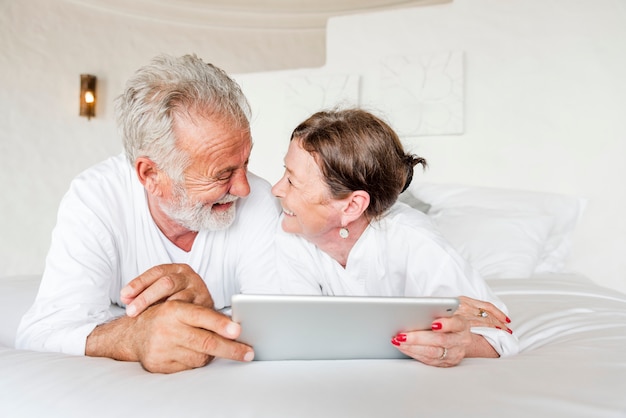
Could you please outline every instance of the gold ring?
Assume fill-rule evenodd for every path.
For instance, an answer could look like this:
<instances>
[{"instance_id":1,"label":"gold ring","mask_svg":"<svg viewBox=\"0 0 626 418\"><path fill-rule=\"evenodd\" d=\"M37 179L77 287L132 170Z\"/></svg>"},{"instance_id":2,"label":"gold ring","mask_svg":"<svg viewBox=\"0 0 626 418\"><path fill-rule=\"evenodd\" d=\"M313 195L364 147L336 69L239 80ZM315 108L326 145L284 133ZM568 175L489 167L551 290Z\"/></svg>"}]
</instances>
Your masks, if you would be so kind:
<instances>
[{"instance_id":1,"label":"gold ring","mask_svg":"<svg viewBox=\"0 0 626 418\"><path fill-rule=\"evenodd\" d=\"M439 360L444 360L446 358L447 354L448 351L446 347L442 347L443 349L442 355L439 358Z\"/></svg>"},{"instance_id":2,"label":"gold ring","mask_svg":"<svg viewBox=\"0 0 626 418\"><path fill-rule=\"evenodd\" d=\"M477 316L485 318L489 316L488 315L487 311L484 310L479 308L479 314L478 312Z\"/></svg>"}]
</instances>

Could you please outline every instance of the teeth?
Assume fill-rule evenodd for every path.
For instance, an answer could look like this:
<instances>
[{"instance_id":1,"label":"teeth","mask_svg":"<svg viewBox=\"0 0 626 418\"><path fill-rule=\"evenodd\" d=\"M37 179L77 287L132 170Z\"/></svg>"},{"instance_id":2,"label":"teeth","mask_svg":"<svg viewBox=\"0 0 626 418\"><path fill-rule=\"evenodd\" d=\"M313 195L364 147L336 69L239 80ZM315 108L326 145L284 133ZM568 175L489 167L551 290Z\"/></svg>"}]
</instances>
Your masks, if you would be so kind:
<instances>
[{"instance_id":1,"label":"teeth","mask_svg":"<svg viewBox=\"0 0 626 418\"><path fill-rule=\"evenodd\" d=\"M294 216L295 214L292 212L284 208L283 207L283 212L288 215L290 216Z\"/></svg>"}]
</instances>

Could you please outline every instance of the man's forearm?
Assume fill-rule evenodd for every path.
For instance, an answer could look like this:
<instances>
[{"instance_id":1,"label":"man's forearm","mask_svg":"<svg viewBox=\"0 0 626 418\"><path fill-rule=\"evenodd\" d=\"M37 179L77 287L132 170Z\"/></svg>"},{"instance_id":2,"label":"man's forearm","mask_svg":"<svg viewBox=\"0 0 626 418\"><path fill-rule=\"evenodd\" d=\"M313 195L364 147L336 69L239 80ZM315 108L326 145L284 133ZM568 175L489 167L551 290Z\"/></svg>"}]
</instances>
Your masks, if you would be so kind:
<instances>
[{"instance_id":1,"label":"man's forearm","mask_svg":"<svg viewBox=\"0 0 626 418\"><path fill-rule=\"evenodd\" d=\"M123 361L137 361L139 360L135 352L132 348L132 344L131 331L136 319L125 316L121 316L109 322L98 325L87 338L85 349L85 355L95 357L106 357Z\"/></svg>"}]
</instances>

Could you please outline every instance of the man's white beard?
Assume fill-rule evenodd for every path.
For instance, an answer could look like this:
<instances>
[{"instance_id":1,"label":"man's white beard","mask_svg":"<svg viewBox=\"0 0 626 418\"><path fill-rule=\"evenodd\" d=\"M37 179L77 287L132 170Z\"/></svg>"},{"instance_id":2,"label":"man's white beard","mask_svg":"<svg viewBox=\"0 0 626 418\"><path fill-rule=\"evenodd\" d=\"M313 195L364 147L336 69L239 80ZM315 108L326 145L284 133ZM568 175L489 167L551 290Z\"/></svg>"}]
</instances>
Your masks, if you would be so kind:
<instances>
[{"instance_id":1,"label":"man's white beard","mask_svg":"<svg viewBox=\"0 0 626 418\"><path fill-rule=\"evenodd\" d=\"M236 202L227 210L214 211L212 205L206 205L200 202L192 203L184 188L179 185L173 185L173 198L170 203L161 205L164 212L172 219L189 230L196 231L208 230L212 231L225 229L233 223L236 213ZM222 204L236 201L239 197L229 194L216 203Z\"/></svg>"}]
</instances>

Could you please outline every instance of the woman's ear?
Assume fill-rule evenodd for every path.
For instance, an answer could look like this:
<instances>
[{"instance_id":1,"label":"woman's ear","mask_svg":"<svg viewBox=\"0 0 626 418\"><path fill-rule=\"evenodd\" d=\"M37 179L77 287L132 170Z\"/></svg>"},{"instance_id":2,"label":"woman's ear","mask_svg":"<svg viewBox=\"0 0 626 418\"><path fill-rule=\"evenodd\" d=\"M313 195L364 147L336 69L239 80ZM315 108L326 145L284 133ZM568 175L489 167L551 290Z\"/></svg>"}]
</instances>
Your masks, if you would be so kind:
<instances>
[{"instance_id":1,"label":"woman's ear","mask_svg":"<svg viewBox=\"0 0 626 418\"><path fill-rule=\"evenodd\" d=\"M358 190L351 193L351 195L344 201L347 203L343 210L343 215L345 224L348 224L359 218L366 210L369 206L370 200L369 194L365 191L361 190Z\"/></svg>"},{"instance_id":2,"label":"woman's ear","mask_svg":"<svg viewBox=\"0 0 626 418\"><path fill-rule=\"evenodd\" d=\"M155 163L147 157L138 157L135 162L135 167L136 173L140 182L151 195L160 196L162 193L159 180L159 171Z\"/></svg>"}]
</instances>

